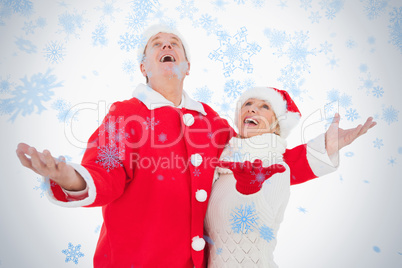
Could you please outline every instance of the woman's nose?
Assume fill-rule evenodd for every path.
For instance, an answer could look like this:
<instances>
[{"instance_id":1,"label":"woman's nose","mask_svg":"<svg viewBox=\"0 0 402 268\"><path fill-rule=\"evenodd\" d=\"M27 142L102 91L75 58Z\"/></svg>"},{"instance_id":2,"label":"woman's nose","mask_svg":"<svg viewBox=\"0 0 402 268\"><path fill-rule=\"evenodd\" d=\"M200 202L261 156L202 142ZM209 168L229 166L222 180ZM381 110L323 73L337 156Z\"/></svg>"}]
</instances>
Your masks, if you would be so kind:
<instances>
[{"instance_id":1,"label":"woman's nose","mask_svg":"<svg viewBox=\"0 0 402 268\"><path fill-rule=\"evenodd\" d=\"M253 105L249 106L248 112L249 111L251 113L256 113L257 111L257 107L256 107Z\"/></svg>"}]
</instances>

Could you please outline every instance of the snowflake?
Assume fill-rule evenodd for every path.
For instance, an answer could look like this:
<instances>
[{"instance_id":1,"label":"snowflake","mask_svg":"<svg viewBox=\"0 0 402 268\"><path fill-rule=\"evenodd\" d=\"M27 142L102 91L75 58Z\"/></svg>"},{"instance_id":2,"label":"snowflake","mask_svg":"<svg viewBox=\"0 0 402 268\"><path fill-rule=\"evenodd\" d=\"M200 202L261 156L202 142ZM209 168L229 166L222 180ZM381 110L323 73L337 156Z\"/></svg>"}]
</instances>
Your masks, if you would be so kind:
<instances>
[{"instance_id":1,"label":"snowflake","mask_svg":"<svg viewBox=\"0 0 402 268\"><path fill-rule=\"evenodd\" d=\"M344 93L339 99L339 105L346 109L347 108L351 105L352 105L351 96L348 95Z\"/></svg>"},{"instance_id":2,"label":"snowflake","mask_svg":"<svg viewBox=\"0 0 402 268\"><path fill-rule=\"evenodd\" d=\"M328 41L324 41L326 42L322 44L320 44L321 48L319 52L321 52L325 54L326 55L331 52L332 52L332 44L329 44Z\"/></svg>"},{"instance_id":3,"label":"snowflake","mask_svg":"<svg viewBox=\"0 0 402 268\"><path fill-rule=\"evenodd\" d=\"M257 223L258 217L257 213L255 209L255 205L253 202L251 205L245 204L244 207L241 204L239 208L236 207L235 210L232 210L230 221L232 230L236 233L248 233L248 231L255 231L253 230L257 228Z\"/></svg>"},{"instance_id":4,"label":"snowflake","mask_svg":"<svg viewBox=\"0 0 402 268\"><path fill-rule=\"evenodd\" d=\"M230 98L237 98L241 93L243 89L243 87L240 82L232 79L225 82L224 89L225 94Z\"/></svg>"},{"instance_id":5,"label":"snowflake","mask_svg":"<svg viewBox=\"0 0 402 268\"><path fill-rule=\"evenodd\" d=\"M311 16L310 14L309 19L310 19L312 24L315 23L319 23L319 21L322 17L320 16L318 11L316 12L311 12Z\"/></svg>"},{"instance_id":6,"label":"snowflake","mask_svg":"<svg viewBox=\"0 0 402 268\"><path fill-rule=\"evenodd\" d=\"M287 1L279 0L279 2L278 6L282 8L282 9L289 6L287 6Z\"/></svg>"},{"instance_id":7,"label":"snowflake","mask_svg":"<svg viewBox=\"0 0 402 268\"><path fill-rule=\"evenodd\" d=\"M130 75L130 74L134 74L135 71L137 67L137 65L134 61L130 60L126 60L123 64L123 67L122 68L124 72Z\"/></svg>"},{"instance_id":8,"label":"snowflake","mask_svg":"<svg viewBox=\"0 0 402 268\"><path fill-rule=\"evenodd\" d=\"M2 80L0 76L0 94L9 93L12 85L8 80L10 78L4 79Z\"/></svg>"},{"instance_id":9,"label":"snowflake","mask_svg":"<svg viewBox=\"0 0 402 268\"><path fill-rule=\"evenodd\" d=\"M29 54L38 52L35 50L37 49L35 45L33 45L31 41L23 39L24 38L17 38L17 41L16 39L15 43L20 50L23 51L24 51Z\"/></svg>"},{"instance_id":10,"label":"snowflake","mask_svg":"<svg viewBox=\"0 0 402 268\"><path fill-rule=\"evenodd\" d=\"M339 66L337 61L340 59L337 59L333 56L332 58L328 58L329 61L327 65L330 65L331 67L332 70L334 67L338 67Z\"/></svg>"},{"instance_id":11,"label":"snowflake","mask_svg":"<svg viewBox=\"0 0 402 268\"><path fill-rule=\"evenodd\" d=\"M98 147L98 157L96 161L95 162L97 163L107 170L107 172L115 168L122 167L122 163L120 163L119 158L120 160L119 156L122 154L119 151L117 146L101 146L103 147Z\"/></svg>"},{"instance_id":12,"label":"snowflake","mask_svg":"<svg viewBox=\"0 0 402 268\"><path fill-rule=\"evenodd\" d=\"M388 165L394 166L395 163L396 165L396 158L392 157L388 159Z\"/></svg>"},{"instance_id":13,"label":"snowflake","mask_svg":"<svg viewBox=\"0 0 402 268\"><path fill-rule=\"evenodd\" d=\"M160 7L159 1L157 0L135 0L130 2L132 3L131 9L138 13L145 14L147 15L151 13L155 13Z\"/></svg>"},{"instance_id":14,"label":"snowflake","mask_svg":"<svg viewBox=\"0 0 402 268\"><path fill-rule=\"evenodd\" d=\"M101 225L99 225L95 228L94 232L95 234L99 233L99 232L101 229Z\"/></svg>"},{"instance_id":15,"label":"snowflake","mask_svg":"<svg viewBox=\"0 0 402 268\"><path fill-rule=\"evenodd\" d=\"M301 95L304 91L300 88L302 85L304 81L301 77L301 67L295 67L291 65L287 65L286 67L281 69L281 73L282 75L277 80L283 82L283 87L292 95L301 99Z\"/></svg>"},{"instance_id":16,"label":"snowflake","mask_svg":"<svg viewBox=\"0 0 402 268\"><path fill-rule=\"evenodd\" d=\"M112 15L116 12L121 12L121 10L114 7L114 4L117 2L114 0L110 2L108 3L107 4L106 0L102 0L103 4L104 3L102 7L97 7L96 10L101 10L103 14L101 18L103 19L105 16L109 16L109 17L113 22L114 20L114 16Z\"/></svg>"},{"instance_id":17,"label":"snowflake","mask_svg":"<svg viewBox=\"0 0 402 268\"><path fill-rule=\"evenodd\" d=\"M245 4L245 0L234 0L234 3L235 1L238 5L242 4Z\"/></svg>"},{"instance_id":18,"label":"snowflake","mask_svg":"<svg viewBox=\"0 0 402 268\"><path fill-rule=\"evenodd\" d=\"M218 23L217 18L212 19L212 17L208 14L204 14L202 15L201 15L200 19L196 20L193 21L193 25L194 27L198 27L201 26L206 32L208 36L211 34L216 34L221 41L222 37L217 34L224 34L224 39L228 38L227 37L227 34L220 30L222 27L222 25Z\"/></svg>"},{"instance_id":19,"label":"snowflake","mask_svg":"<svg viewBox=\"0 0 402 268\"><path fill-rule=\"evenodd\" d=\"M261 50L260 46L253 46L246 41L246 36L247 29L243 26L240 31L232 37L228 37L220 41L220 47L216 50L208 55L211 60L221 61L223 64L224 76L227 77L233 74L234 70L240 69L248 73L252 73L253 69L252 65L250 61L251 56L255 54ZM221 32L218 32L218 36L219 36Z\"/></svg>"},{"instance_id":20,"label":"snowflake","mask_svg":"<svg viewBox=\"0 0 402 268\"><path fill-rule=\"evenodd\" d=\"M324 0L319 3L320 4L322 9L325 10L326 10L326 15L327 19L331 20L335 18L336 14L342 9L344 4L344 0Z\"/></svg>"},{"instance_id":21,"label":"snowflake","mask_svg":"<svg viewBox=\"0 0 402 268\"><path fill-rule=\"evenodd\" d=\"M260 236L265 240L268 242L269 242L274 239L275 239L273 231L273 229L264 224L263 226L259 228Z\"/></svg>"},{"instance_id":22,"label":"snowflake","mask_svg":"<svg viewBox=\"0 0 402 268\"><path fill-rule=\"evenodd\" d=\"M31 1L25 0L4 0L6 1L1 1L2 5L3 5L6 7L11 9L14 13L18 13L22 15L27 17L31 15L33 12L33 4Z\"/></svg>"},{"instance_id":23,"label":"snowflake","mask_svg":"<svg viewBox=\"0 0 402 268\"><path fill-rule=\"evenodd\" d=\"M70 13L66 11L66 12L58 16L58 21L59 21L58 25L62 27L62 31L63 31L67 34L67 38L71 35L75 35L77 38L78 36L77 30L82 30L84 23L83 15L79 14L75 11L74 13Z\"/></svg>"},{"instance_id":24,"label":"snowflake","mask_svg":"<svg viewBox=\"0 0 402 268\"><path fill-rule=\"evenodd\" d=\"M32 189L37 190L41 190L40 196L41 198L43 197L45 193L50 191L50 184L46 183L42 178L37 178L38 183L39 181L39 186L36 186ZM55 184L54 182L53 184Z\"/></svg>"},{"instance_id":25,"label":"snowflake","mask_svg":"<svg viewBox=\"0 0 402 268\"><path fill-rule=\"evenodd\" d=\"M345 46L346 44L346 47L351 49L352 48L356 47L356 42L354 40L350 39L348 41L347 39Z\"/></svg>"},{"instance_id":26,"label":"snowflake","mask_svg":"<svg viewBox=\"0 0 402 268\"><path fill-rule=\"evenodd\" d=\"M125 50L128 52L131 50L136 48L137 47L145 45L147 41L145 39L143 35L135 35L127 33L123 34L125 35L120 35L120 39L118 42L119 45L121 50Z\"/></svg>"},{"instance_id":27,"label":"snowflake","mask_svg":"<svg viewBox=\"0 0 402 268\"><path fill-rule=\"evenodd\" d=\"M375 86L377 87L374 87L372 91L373 95L374 96L378 98L382 97L384 92L383 88L379 86Z\"/></svg>"},{"instance_id":28,"label":"snowflake","mask_svg":"<svg viewBox=\"0 0 402 268\"><path fill-rule=\"evenodd\" d=\"M262 8L265 4L265 0L252 0L252 2L254 6L254 7L258 8Z\"/></svg>"},{"instance_id":29,"label":"snowflake","mask_svg":"<svg viewBox=\"0 0 402 268\"><path fill-rule=\"evenodd\" d=\"M346 116L347 120L352 121L352 123L355 119L359 118L359 116L355 109L350 108L350 109L346 111Z\"/></svg>"},{"instance_id":30,"label":"snowflake","mask_svg":"<svg viewBox=\"0 0 402 268\"><path fill-rule=\"evenodd\" d=\"M302 207L298 207L299 212L301 212L305 214L307 211L306 209Z\"/></svg>"},{"instance_id":31,"label":"snowflake","mask_svg":"<svg viewBox=\"0 0 402 268\"><path fill-rule=\"evenodd\" d=\"M376 38L374 36L370 36L369 38L368 36L367 42L372 45L374 45L376 41Z\"/></svg>"},{"instance_id":32,"label":"snowflake","mask_svg":"<svg viewBox=\"0 0 402 268\"><path fill-rule=\"evenodd\" d=\"M383 145L384 147L383 141L382 139L376 138L377 139L373 141L374 145L374 148L378 148L379 150Z\"/></svg>"},{"instance_id":33,"label":"snowflake","mask_svg":"<svg viewBox=\"0 0 402 268\"><path fill-rule=\"evenodd\" d=\"M202 173L201 172L199 169L195 168L193 172L193 175L196 177L200 177L198 176Z\"/></svg>"},{"instance_id":34,"label":"snowflake","mask_svg":"<svg viewBox=\"0 0 402 268\"><path fill-rule=\"evenodd\" d=\"M72 242L68 244L68 249L61 250L63 251L61 252L66 255L66 259L65 260L66 263L70 261L75 262L73 263L78 264L78 259L85 256L81 251L80 253L81 247L81 246L79 243L77 246L73 246Z\"/></svg>"},{"instance_id":35,"label":"snowflake","mask_svg":"<svg viewBox=\"0 0 402 268\"><path fill-rule=\"evenodd\" d=\"M216 7L217 10L223 10L221 11L225 10L225 5L229 3L227 2L226 2L223 0L215 0L214 2L210 2Z\"/></svg>"},{"instance_id":36,"label":"snowflake","mask_svg":"<svg viewBox=\"0 0 402 268\"><path fill-rule=\"evenodd\" d=\"M21 111L22 117L32 113L36 106L37 110L38 115L39 114L46 109L41 103L44 102L49 101L54 94L52 90L54 88L62 86L62 82L56 82L56 76L51 74L51 70L49 70L44 74L40 73L32 75L30 81L26 76L20 80L24 83L18 86L11 92L12 98L6 99L1 100L0 106L6 106L9 114L14 113L10 119L10 120L14 121Z\"/></svg>"},{"instance_id":37,"label":"snowflake","mask_svg":"<svg viewBox=\"0 0 402 268\"><path fill-rule=\"evenodd\" d=\"M47 22L45 18L39 17L36 21L36 26L40 28L44 28L47 24Z\"/></svg>"},{"instance_id":38,"label":"snowflake","mask_svg":"<svg viewBox=\"0 0 402 268\"><path fill-rule=\"evenodd\" d=\"M367 95L369 94L370 90L374 87L374 83L375 83L379 80L377 79L373 79L372 80L371 75L369 72L366 79L362 78L359 79L363 82L363 85L358 88L360 89L365 88L366 90Z\"/></svg>"},{"instance_id":39,"label":"snowflake","mask_svg":"<svg viewBox=\"0 0 402 268\"><path fill-rule=\"evenodd\" d=\"M402 54L402 7L399 7L399 11L398 9L394 7L392 12L390 12L390 17L391 15L390 22L391 23L388 27L390 30L390 38L389 42L396 46L400 51Z\"/></svg>"},{"instance_id":40,"label":"snowflake","mask_svg":"<svg viewBox=\"0 0 402 268\"><path fill-rule=\"evenodd\" d=\"M364 10L369 20L372 20L378 18L384 11L387 6L388 2L387 0L386 1L382 0L365 0L365 3Z\"/></svg>"},{"instance_id":41,"label":"snowflake","mask_svg":"<svg viewBox=\"0 0 402 268\"><path fill-rule=\"evenodd\" d=\"M28 22L24 22L24 25L22 29L24 31L26 35L30 34L34 34L34 29L35 31L36 25L32 22L34 21L30 21Z\"/></svg>"},{"instance_id":42,"label":"snowflake","mask_svg":"<svg viewBox=\"0 0 402 268\"><path fill-rule=\"evenodd\" d=\"M208 103L210 102L213 92L206 86L203 86L205 87L197 88L195 93L194 94L194 98L197 100L201 102Z\"/></svg>"},{"instance_id":43,"label":"snowflake","mask_svg":"<svg viewBox=\"0 0 402 268\"><path fill-rule=\"evenodd\" d=\"M286 33L285 31L281 31L274 29L272 32L272 30L268 28L264 30L264 34L269 40L272 47L280 49L281 48L285 46L286 42L288 42L289 38Z\"/></svg>"},{"instance_id":44,"label":"snowflake","mask_svg":"<svg viewBox=\"0 0 402 268\"><path fill-rule=\"evenodd\" d=\"M386 108L384 107L382 111L382 119L388 123L388 125L389 125L394 122L397 122L398 120L398 113L400 112L391 106L390 106Z\"/></svg>"},{"instance_id":45,"label":"snowflake","mask_svg":"<svg viewBox=\"0 0 402 268\"><path fill-rule=\"evenodd\" d=\"M142 13L134 12L136 13L132 13L128 16L128 20L127 22L128 28L136 32L139 32L143 29L147 22L147 13Z\"/></svg>"},{"instance_id":46,"label":"snowflake","mask_svg":"<svg viewBox=\"0 0 402 268\"><path fill-rule=\"evenodd\" d=\"M339 90L335 89L330 90L327 94L327 98L330 102L334 102L338 101L340 97L339 92Z\"/></svg>"},{"instance_id":47,"label":"snowflake","mask_svg":"<svg viewBox=\"0 0 402 268\"><path fill-rule=\"evenodd\" d=\"M96 29L92 32L92 38L94 47L95 46L106 46L108 41L106 37L105 36L107 32L107 26L103 25L104 24L99 24Z\"/></svg>"},{"instance_id":48,"label":"snowflake","mask_svg":"<svg viewBox=\"0 0 402 268\"><path fill-rule=\"evenodd\" d=\"M221 255L222 254L222 250L224 249L220 248L217 248L216 251L216 255Z\"/></svg>"},{"instance_id":49,"label":"snowflake","mask_svg":"<svg viewBox=\"0 0 402 268\"><path fill-rule=\"evenodd\" d=\"M162 175L157 175L157 179L160 181L162 181L164 178L164 176Z\"/></svg>"},{"instance_id":50,"label":"snowflake","mask_svg":"<svg viewBox=\"0 0 402 268\"><path fill-rule=\"evenodd\" d=\"M249 183L253 184L257 182L259 187L261 187L262 183L266 180L266 176L268 176L268 179L271 174L271 171L268 171L264 173L262 171L263 167L261 166L262 167L258 168L258 172L251 171L251 175L256 176L254 177L256 178Z\"/></svg>"},{"instance_id":51,"label":"snowflake","mask_svg":"<svg viewBox=\"0 0 402 268\"><path fill-rule=\"evenodd\" d=\"M363 72L364 73L368 71L368 67L367 64L361 64L359 67L360 72Z\"/></svg>"},{"instance_id":52,"label":"snowflake","mask_svg":"<svg viewBox=\"0 0 402 268\"><path fill-rule=\"evenodd\" d=\"M307 12L307 9L312 8L311 4L312 0L300 0L301 4L300 7L305 9Z\"/></svg>"},{"instance_id":53,"label":"snowflake","mask_svg":"<svg viewBox=\"0 0 402 268\"><path fill-rule=\"evenodd\" d=\"M158 141L162 142L163 143L167 141L167 134L166 134L162 132L162 133L158 135Z\"/></svg>"},{"instance_id":54,"label":"snowflake","mask_svg":"<svg viewBox=\"0 0 402 268\"><path fill-rule=\"evenodd\" d=\"M147 131L150 127L151 130L154 130L154 127L159 124L159 120L155 122L155 118L153 117L151 118L147 117L147 121L145 122L144 120L143 124L146 125L146 129Z\"/></svg>"},{"instance_id":55,"label":"snowflake","mask_svg":"<svg viewBox=\"0 0 402 268\"><path fill-rule=\"evenodd\" d=\"M66 101L62 99L59 99L52 103L52 108L58 111L57 117L59 121L65 123L65 124L69 124L69 121L70 123L73 116L74 115L76 115L76 111L71 111L71 103L67 102Z\"/></svg>"},{"instance_id":56,"label":"snowflake","mask_svg":"<svg viewBox=\"0 0 402 268\"><path fill-rule=\"evenodd\" d=\"M56 64L62 61L64 56L66 55L64 53L65 51L62 43L55 41L51 41L51 42L47 44L43 52L45 55L46 59L52 63L56 63Z\"/></svg>"},{"instance_id":57,"label":"snowflake","mask_svg":"<svg viewBox=\"0 0 402 268\"><path fill-rule=\"evenodd\" d=\"M181 5L177 7L176 6L176 10L180 12L180 19L188 18L190 19L194 18L194 13L198 12L198 8L194 7L194 0L184 1L186 0L181 0Z\"/></svg>"},{"instance_id":58,"label":"snowflake","mask_svg":"<svg viewBox=\"0 0 402 268\"><path fill-rule=\"evenodd\" d=\"M347 157L353 157L354 155L354 153L352 152L345 152L344 156L345 155Z\"/></svg>"}]
</instances>

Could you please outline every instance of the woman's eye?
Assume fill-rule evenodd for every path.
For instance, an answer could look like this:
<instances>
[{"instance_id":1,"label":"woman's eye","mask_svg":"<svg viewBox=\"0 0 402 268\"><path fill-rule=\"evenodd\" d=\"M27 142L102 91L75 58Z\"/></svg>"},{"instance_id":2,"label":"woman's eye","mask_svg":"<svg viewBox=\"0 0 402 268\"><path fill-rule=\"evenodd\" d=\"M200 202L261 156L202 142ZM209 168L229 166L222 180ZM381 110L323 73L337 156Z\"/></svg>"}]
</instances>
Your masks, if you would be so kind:
<instances>
[{"instance_id":1,"label":"woman's eye","mask_svg":"<svg viewBox=\"0 0 402 268\"><path fill-rule=\"evenodd\" d=\"M247 102L244 104L244 106L248 106L252 104L251 102Z\"/></svg>"}]
</instances>

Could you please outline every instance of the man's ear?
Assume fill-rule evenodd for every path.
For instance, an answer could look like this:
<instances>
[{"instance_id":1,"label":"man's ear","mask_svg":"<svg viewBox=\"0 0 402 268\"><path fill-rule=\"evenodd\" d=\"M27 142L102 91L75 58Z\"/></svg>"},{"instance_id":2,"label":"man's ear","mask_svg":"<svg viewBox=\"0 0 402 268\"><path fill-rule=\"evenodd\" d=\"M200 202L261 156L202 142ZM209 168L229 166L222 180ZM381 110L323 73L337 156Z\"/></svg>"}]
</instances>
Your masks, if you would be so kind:
<instances>
[{"instance_id":1,"label":"man's ear","mask_svg":"<svg viewBox=\"0 0 402 268\"><path fill-rule=\"evenodd\" d=\"M190 67L190 62L188 62L188 67L187 68L186 75L189 75Z\"/></svg>"},{"instance_id":2,"label":"man's ear","mask_svg":"<svg viewBox=\"0 0 402 268\"><path fill-rule=\"evenodd\" d=\"M147 75L144 64L142 62L140 65L141 74L142 73L145 78Z\"/></svg>"}]
</instances>

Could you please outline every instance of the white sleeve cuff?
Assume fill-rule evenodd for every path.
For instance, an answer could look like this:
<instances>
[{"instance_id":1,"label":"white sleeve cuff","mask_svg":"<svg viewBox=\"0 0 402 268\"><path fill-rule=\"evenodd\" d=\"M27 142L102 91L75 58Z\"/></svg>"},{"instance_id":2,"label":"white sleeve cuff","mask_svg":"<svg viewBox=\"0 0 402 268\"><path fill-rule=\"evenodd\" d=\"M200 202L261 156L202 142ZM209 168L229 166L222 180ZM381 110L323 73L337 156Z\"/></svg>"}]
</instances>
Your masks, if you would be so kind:
<instances>
[{"instance_id":1,"label":"white sleeve cuff","mask_svg":"<svg viewBox=\"0 0 402 268\"><path fill-rule=\"evenodd\" d=\"M319 177L330 173L336 171L339 165L339 153L337 152L328 157L328 155L325 146L325 132L314 139L310 140L307 144L307 159L311 169L316 176Z\"/></svg>"},{"instance_id":2,"label":"white sleeve cuff","mask_svg":"<svg viewBox=\"0 0 402 268\"><path fill-rule=\"evenodd\" d=\"M86 189L82 191L68 191L62 188L63 192L67 195L71 195L72 197L76 197L80 195L86 194L87 190L88 196L81 200L72 201L66 202L60 201L55 198L51 190L49 178L42 177L46 183L47 195L48 199L53 203L60 206L67 207L80 207L90 205L95 201L96 195L96 190L94 182L92 177L86 168L79 164L71 163L66 163L72 166L84 179L87 185Z\"/></svg>"}]
</instances>

